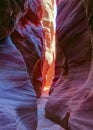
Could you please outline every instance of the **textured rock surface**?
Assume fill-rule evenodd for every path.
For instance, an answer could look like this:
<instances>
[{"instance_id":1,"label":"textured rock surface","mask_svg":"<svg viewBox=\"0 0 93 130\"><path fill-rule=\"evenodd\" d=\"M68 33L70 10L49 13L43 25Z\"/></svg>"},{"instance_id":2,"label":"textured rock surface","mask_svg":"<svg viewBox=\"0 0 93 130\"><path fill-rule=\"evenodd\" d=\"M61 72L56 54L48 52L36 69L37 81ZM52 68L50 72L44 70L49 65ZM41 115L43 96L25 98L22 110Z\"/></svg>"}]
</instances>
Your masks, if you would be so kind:
<instances>
[{"instance_id":1,"label":"textured rock surface","mask_svg":"<svg viewBox=\"0 0 93 130\"><path fill-rule=\"evenodd\" d=\"M40 22L42 14L42 11L40 1L34 0L19 0L21 1L13 0L8 0L4 1L1 0L0 3L0 130L36 130L37 124L37 99L33 86L31 82L31 78L33 67L37 61L41 56L41 51L43 40L43 31ZM11 39L9 35L13 32L12 36L12 42ZM15 44L14 46L13 41L12 43L13 40ZM17 48L15 46L16 44Z\"/></svg>"},{"instance_id":2,"label":"textured rock surface","mask_svg":"<svg viewBox=\"0 0 93 130\"><path fill-rule=\"evenodd\" d=\"M45 116L45 105L48 100L49 97L48 92L49 91L43 91L43 92L42 96L38 99L38 125L37 130L66 130L64 129L59 125L49 119L48 120Z\"/></svg>"},{"instance_id":3,"label":"textured rock surface","mask_svg":"<svg viewBox=\"0 0 93 130\"><path fill-rule=\"evenodd\" d=\"M58 57L60 62L56 62L57 72L60 72L60 68L62 69L60 75L58 75L57 82L55 83L53 91L50 96L45 109L46 109L46 116L51 119L58 123L66 129L69 130L92 130L93 128L93 89L92 85L93 81L88 79L92 79L92 74L91 55L91 36L89 30L88 18L86 17L86 13L83 1L73 0L63 0L58 3L57 27L57 40L58 40L57 45L61 50L57 52L61 53L62 54ZM64 68L63 66L62 68L62 64L66 67ZM65 71L66 73L63 72Z\"/></svg>"},{"instance_id":4,"label":"textured rock surface","mask_svg":"<svg viewBox=\"0 0 93 130\"><path fill-rule=\"evenodd\" d=\"M7 36L8 35L9 35L16 25L21 17L24 15L22 14L25 14L28 4L28 1L24 0L23 0L19 2L18 2L15 0L1 0L0 3L0 39L1 39Z\"/></svg>"},{"instance_id":5,"label":"textured rock surface","mask_svg":"<svg viewBox=\"0 0 93 130\"><path fill-rule=\"evenodd\" d=\"M43 60L44 58L43 67L42 74L44 79L43 83L43 87L44 86L50 85L52 77L53 77L54 73L54 67L55 51L55 25L54 21L55 22L54 7L54 0L43 0L43 14L42 23L45 33L44 38L45 36L44 47L44 55Z\"/></svg>"},{"instance_id":6,"label":"textured rock surface","mask_svg":"<svg viewBox=\"0 0 93 130\"><path fill-rule=\"evenodd\" d=\"M11 41L12 40L8 37L0 41L0 113L3 113L1 114L0 115L0 130L22 130L20 129L27 130L35 130L37 125L37 106L36 102L37 100L36 95L33 89L33 87L30 81L29 75L28 75L24 61L20 53L16 48ZM16 125L13 125L14 124Z\"/></svg>"},{"instance_id":7,"label":"textured rock surface","mask_svg":"<svg viewBox=\"0 0 93 130\"><path fill-rule=\"evenodd\" d=\"M41 71L42 65L42 61L38 64L37 64L39 59L42 57L42 47L44 43L44 32L42 26L40 22L42 17L42 8L40 0L36 1L32 0L30 1L29 2L29 7L26 14L20 21L17 25L15 30L14 31L11 36L13 41L16 46L20 51L22 54L26 64L28 73L29 73L30 77L31 80L36 91L38 97L40 97L42 90L42 76ZM37 72L35 71L36 67L33 67L37 65L39 68ZM36 73L38 74L36 77Z\"/></svg>"},{"instance_id":8,"label":"textured rock surface","mask_svg":"<svg viewBox=\"0 0 93 130\"><path fill-rule=\"evenodd\" d=\"M14 43L21 52L23 56L26 63L28 72L31 78L32 74L33 68L35 64L38 60L39 59L40 59L42 55L42 51L43 37L43 30L41 25L38 26L38 27L33 24L25 17L19 22L19 23L16 28L16 29L12 34L12 39Z\"/></svg>"}]
</instances>

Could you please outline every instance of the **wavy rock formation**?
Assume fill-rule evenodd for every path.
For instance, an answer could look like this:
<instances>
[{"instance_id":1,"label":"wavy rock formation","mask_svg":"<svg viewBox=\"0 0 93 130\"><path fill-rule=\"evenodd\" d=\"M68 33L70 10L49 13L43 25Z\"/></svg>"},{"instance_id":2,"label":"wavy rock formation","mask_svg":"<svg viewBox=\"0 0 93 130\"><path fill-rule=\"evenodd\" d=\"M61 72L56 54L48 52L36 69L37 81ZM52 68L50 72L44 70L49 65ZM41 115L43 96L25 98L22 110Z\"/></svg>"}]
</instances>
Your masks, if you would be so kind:
<instances>
[{"instance_id":1,"label":"wavy rock formation","mask_svg":"<svg viewBox=\"0 0 93 130\"><path fill-rule=\"evenodd\" d=\"M28 1L23 0L19 2L18 2L15 0L1 0L0 3L0 39L4 38L5 37L10 34L10 33L14 28L16 24L17 24L19 20L25 13L28 6Z\"/></svg>"},{"instance_id":2,"label":"wavy rock formation","mask_svg":"<svg viewBox=\"0 0 93 130\"><path fill-rule=\"evenodd\" d=\"M16 48L11 41L12 40L8 37L6 38L5 38L1 41L0 42L0 112L1 112L4 119L0 116L0 130L2 127L2 130L21 130L19 129L28 130L35 130L36 128L37 119L36 109L37 111L37 106L36 101L37 101L35 93L33 89L33 87L30 81L29 75L28 75L26 67L23 59L20 53ZM10 125L11 126L7 125L10 123L10 124L16 123L15 128ZM7 123L7 119L8 121L9 123Z\"/></svg>"},{"instance_id":3,"label":"wavy rock formation","mask_svg":"<svg viewBox=\"0 0 93 130\"><path fill-rule=\"evenodd\" d=\"M85 8L84 1L72 0L61 0L58 5L57 18L57 48L56 69L56 74L59 74L55 76L55 82L51 89L51 94L45 108L46 112L46 117L47 117L58 123L67 130L92 130L93 128L93 100L92 73L92 67L93 65L91 61L92 60L91 49L92 51L91 40L91 36L89 26L88 17L86 16L86 12Z\"/></svg>"},{"instance_id":4,"label":"wavy rock formation","mask_svg":"<svg viewBox=\"0 0 93 130\"><path fill-rule=\"evenodd\" d=\"M33 70L33 66L41 56L41 51L43 39L42 32L43 34L42 28L40 24L41 14L41 10L40 6L39 1L31 0L0 0L0 130L36 130L37 124L37 98L31 82L31 77L29 76L32 72L32 70L30 70L29 66L30 64ZM12 36L13 43L10 36L11 33L13 33ZM31 16L29 16L30 14L31 12ZM16 47L17 45L18 49Z\"/></svg>"},{"instance_id":5,"label":"wavy rock formation","mask_svg":"<svg viewBox=\"0 0 93 130\"><path fill-rule=\"evenodd\" d=\"M37 0L32 1L34 0L30 1L29 2L29 7L24 17L22 17L22 18L17 25L15 30L14 31L11 36L13 42L20 51L22 54L27 67L27 70L29 74L31 80L35 90L37 94L37 97L41 97L40 96L42 92L42 75L41 71L42 67L42 60L40 60L42 56L42 53L43 47L42 47L44 43L44 32L41 24L42 12L42 2L41 4L40 0L36 1ZM37 68L41 68L37 71L36 73Z\"/></svg>"}]
</instances>

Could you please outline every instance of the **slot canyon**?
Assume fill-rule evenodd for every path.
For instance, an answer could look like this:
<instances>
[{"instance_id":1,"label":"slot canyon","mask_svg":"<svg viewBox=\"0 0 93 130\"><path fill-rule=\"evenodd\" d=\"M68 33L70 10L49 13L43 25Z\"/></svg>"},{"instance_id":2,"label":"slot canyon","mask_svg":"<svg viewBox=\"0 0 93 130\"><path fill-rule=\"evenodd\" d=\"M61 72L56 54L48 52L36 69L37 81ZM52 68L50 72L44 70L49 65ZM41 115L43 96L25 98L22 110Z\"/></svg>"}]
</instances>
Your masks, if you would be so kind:
<instances>
[{"instance_id":1,"label":"slot canyon","mask_svg":"<svg viewBox=\"0 0 93 130\"><path fill-rule=\"evenodd\" d=\"M0 0L0 130L93 130L93 64L93 0Z\"/></svg>"}]
</instances>

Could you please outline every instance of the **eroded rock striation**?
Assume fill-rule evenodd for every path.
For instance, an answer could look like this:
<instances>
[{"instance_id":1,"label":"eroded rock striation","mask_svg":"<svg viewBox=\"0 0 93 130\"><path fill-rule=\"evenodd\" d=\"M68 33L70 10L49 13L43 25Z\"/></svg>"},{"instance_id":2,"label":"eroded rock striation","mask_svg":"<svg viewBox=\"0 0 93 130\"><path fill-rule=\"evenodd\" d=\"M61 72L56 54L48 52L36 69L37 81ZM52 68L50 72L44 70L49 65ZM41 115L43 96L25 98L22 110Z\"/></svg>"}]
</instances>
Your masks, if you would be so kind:
<instances>
[{"instance_id":1,"label":"eroded rock striation","mask_svg":"<svg viewBox=\"0 0 93 130\"><path fill-rule=\"evenodd\" d=\"M56 69L57 67L56 72L54 86L53 84L50 93L51 93L48 101L46 105L46 117L47 117L58 123L66 129L69 130L92 130L93 128L93 86L92 88L93 81L89 79L92 79L92 67L93 65L91 61L92 61L92 52L91 39L91 35L89 27L89 22L86 13L84 1L72 0L61 0L58 5L57 18L57 25L56 29L57 33L57 48Z\"/></svg>"},{"instance_id":2,"label":"eroded rock striation","mask_svg":"<svg viewBox=\"0 0 93 130\"><path fill-rule=\"evenodd\" d=\"M43 35L43 31L42 27L40 23L42 12L40 1L34 0L0 0L0 130L36 130L37 124L37 97L35 93L34 88L32 84L32 74L33 68L35 64L40 58L42 54L41 49L42 51ZM11 38L10 36L11 33ZM12 36L12 41L11 39ZM40 82L41 84L41 79Z\"/></svg>"},{"instance_id":3,"label":"eroded rock striation","mask_svg":"<svg viewBox=\"0 0 93 130\"><path fill-rule=\"evenodd\" d=\"M35 1L31 0L33 1L29 1L29 6L27 11L25 15L21 19L17 25L15 30L14 31L11 36L13 42L20 51L22 53L24 60L26 64L27 70L29 74L30 78L31 81L37 94L37 98L38 96L39 98L42 92L42 80L43 82L42 75L42 71L41 73L42 65L42 56L44 40L44 31L41 24L42 12L42 2L41 4L40 0L36 1L36 0ZM37 68L39 68L37 72L36 73Z\"/></svg>"}]
</instances>

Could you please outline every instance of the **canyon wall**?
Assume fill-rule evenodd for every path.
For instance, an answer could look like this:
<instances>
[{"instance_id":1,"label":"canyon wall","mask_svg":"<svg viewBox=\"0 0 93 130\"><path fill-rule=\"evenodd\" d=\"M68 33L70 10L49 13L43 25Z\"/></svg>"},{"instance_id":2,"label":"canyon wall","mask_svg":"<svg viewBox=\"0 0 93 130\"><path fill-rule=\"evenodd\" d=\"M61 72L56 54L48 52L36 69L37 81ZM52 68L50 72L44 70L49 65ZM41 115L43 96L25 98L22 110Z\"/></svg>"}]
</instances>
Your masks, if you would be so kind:
<instances>
[{"instance_id":1,"label":"canyon wall","mask_svg":"<svg viewBox=\"0 0 93 130\"><path fill-rule=\"evenodd\" d=\"M54 84L52 84L50 92L50 96L45 108L46 112L46 117L50 119L51 119L59 124L64 128L67 130L77 130L75 129L82 130L92 130L93 128L93 103L92 105L93 100L92 73L93 67L92 69L93 63L91 62L92 60L92 52L91 35L90 31L89 18L93 15L88 14L89 17L87 17L85 7L84 1L72 0L61 0L58 2L57 19L56 31L57 36L56 49L57 49L56 62L56 73L54 80ZM91 13L91 8L88 8ZM92 6L92 2L90 5Z\"/></svg>"},{"instance_id":2,"label":"canyon wall","mask_svg":"<svg viewBox=\"0 0 93 130\"><path fill-rule=\"evenodd\" d=\"M25 16L21 18L21 19L17 25L16 28L11 35L12 40L16 47L19 49L23 56L25 62L26 64L28 74L29 72L30 79L32 83L37 94L37 98L38 96L39 98L42 92L42 81L43 83L42 74L42 67L43 63L42 58L44 39L44 32L43 28L41 24L42 14L42 4L39 0L37 1L30 1L29 7L27 11Z\"/></svg>"},{"instance_id":3,"label":"canyon wall","mask_svg":"<svg viewBox=\"0 0 93 130\"><path fill-rule=\"evenodd\" d=\"M52 81L52 79L54 75L54 69L55 53L55 13L54 15L55 0L44 0L42 1L43 3L43 14L42 23L44 30L44 37L45 39L43 47L44 49L43 63L42 74L44 80L43 83L43 87L46 86L50 86L50 84Z\"/></svg>"},{"instance_id":4,"label":"canyon wall","mask_svg":"<svg viewBox=\"0 0 93 130\"><path fill-rule=\"evenodd\" d=\"M43 86L49 86L53 79L50 90L50 96L45 109L46 113L46 117L61 125L64 129L69 130L93 130L93 84L92 80L93 74L93 50L92 43L93 39L93 35L92 20L93 16L89 14L92 14L93 5L92 0L88 1L80 0L56 0L57 7L56 30L56 62L55 59L55 11L55 1L53 0L4 0L0 0L0 129L7 130L36 130L37 126L37 97L41 97ZM54 66L55 68L55 77L54 74Z\"/></svg>"},{"instance_id":5,"label":"canyon wall","mask_svg":"<svg viewBox=\"0 0 93 130\"><path fill-rule=\"evenodd\" d=\"M41 92L42 80L41 75L42 77L41 70L40 72L42 65L41 59L42 55L42 49L44 38L44 32L41 24L42 12L42 4L40 0L19 0L21 1L13 0L0 0L0 129L7 130L36 130L37 124L37 97L39 94L39 97L41 93L37 93L37 88L38 86L38 92ZM40 67L39 71L35 71L37 70L35 69L39 67ZM36 94L34 90L34 88L36 90Z\"/></svg>"}]
</instances>

